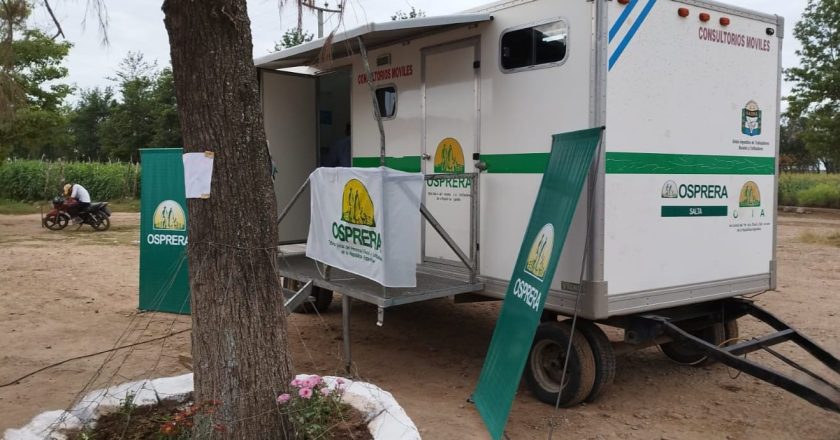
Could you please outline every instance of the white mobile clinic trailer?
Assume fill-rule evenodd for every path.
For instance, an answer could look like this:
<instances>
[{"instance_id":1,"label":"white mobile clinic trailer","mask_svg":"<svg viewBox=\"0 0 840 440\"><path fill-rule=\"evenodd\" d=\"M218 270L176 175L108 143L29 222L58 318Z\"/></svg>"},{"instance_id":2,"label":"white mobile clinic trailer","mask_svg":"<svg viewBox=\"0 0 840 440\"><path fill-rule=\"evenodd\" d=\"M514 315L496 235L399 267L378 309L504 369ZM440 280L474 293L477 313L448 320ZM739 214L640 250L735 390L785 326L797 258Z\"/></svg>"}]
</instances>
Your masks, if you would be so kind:
<instances>
[{"instance_id":1,"label":"white mobile clinic trailer","mask_svg":"<svg viewBox=\"0 0 840 440\"><path fill-rule=\"evenodd\" d=\"M370 281L320 267L302 255L283 251L283 275L307 287L320 307L328 305L333 292L379 305L381 324L386 307L447 296L468 300L503 297L547 160L552 134L605 126L600 152L580 200L546 305L546 325L558 326L557 315L579 315L578 329L586 338L582 353L595 358L595 379L578 374L579 392L565 393L564 405L593 397L613 378L614 351L660 344L671 359L696 364L710 357L734 365L735 355L762 348L761 343L729 352L717 346L737 336L736 318L755 311L751 302L725 299L775 289L776 192L783 18L704 0L512 0L496 2L461 14L373 24L337 33L329 47L321 39L257 59L268 140L278 172L276 183L282 245L306 241L310 212L302 183L320 165L385 166L426 175L417 288L389 290ZM559 388L547 353L532 352L525 376L540 399L553 402ZM625 341L610 345L593 321L625 328ZM813 402L838 410L837 394L829 395L797 393ZM805 338L791 329L775 327L786 334L771 341ZM760 377L782 386L789 380Z\"/></svg>"}]
</instances>

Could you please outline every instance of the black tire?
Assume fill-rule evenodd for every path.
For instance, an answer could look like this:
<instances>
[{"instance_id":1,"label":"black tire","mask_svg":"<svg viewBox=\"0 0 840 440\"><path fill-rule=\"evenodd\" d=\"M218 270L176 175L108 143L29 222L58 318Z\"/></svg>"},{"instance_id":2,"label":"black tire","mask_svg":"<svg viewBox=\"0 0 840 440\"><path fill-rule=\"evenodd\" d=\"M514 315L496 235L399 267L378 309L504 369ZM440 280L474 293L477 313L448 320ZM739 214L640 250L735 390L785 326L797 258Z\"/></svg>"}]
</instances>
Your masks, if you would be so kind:
<instances>
[{"instance_id":1,"label":"black tire","mask_svg":"<svg viewBox=\"0 0 840 440\"><path fill-rule=\"evenodd\" d=\"M542 402L553 405L558 403L557 399L560 392L564 361L570 338L571 330L569 323L556 321L539 324L527 361L525 371L525 382L533 394ZM569 407L579 404L591 393L595 380L595 360L588 342L582 334L576 331L572 338L572 346L565 381L566 385L560 396L559 407Z\"/></svg>"},{"instance_id":2,"label":"black tire","mask_svg":"<svg viewBox=\"0 0 840 440\"><path fill-rule=\"evenodd\" d=\"M103 213L94 213L90 215L91 221L91 225L95 230L100 231L107 231L110 227L110 220L108 216Z\"/></svg>"},{"instance_id":3,"label":"black tire","mask_svg":"<svg viewBox=\"0 0 840 440\"><path fill-rule=\"evenodd\" d=\"M600 327L594 323L588 320L578 319L576 327L588 342L593 353L596 371L595 375L595 379L592 390L585 400L587 402L593 402L613 383L616 372L616 357L610 340Z\"/></svg>"},{"instance_id":4,"label":"black tire","mask_svg":"<svg viewBox=\"0 0 840 440\"><path fill-rule=\"evenodd\" d=\"M60 215L49 215L44 218L43 222L44 226L51 230L61 230L65 228L69 224L69 220L66 216Z\"/></svg>"},{"instance_id":5,"label":"black tire","mask_svg":"<svg viewBox=\"0 0 840 440\"><path fill-rule=\"evenodd\" d=\"M320 313L326 312L331 304L333 297L333 291L321 288L313 285L309 299L296 309L295 308L294 313L310 314L315 312Z\"/></svg>"},{"instance_id":6,"label":"black tire","mask_svg":"<svg viewBox=\"0 0 840 440\"><path fill-rule=\"evenodd\" d=\"M683 365L700 366L706 366L715 362L702 352L694 348L692 344L682 341L674 341L659 345L662 351L668 358L675 362ZM726 340L725 327L723 323L717 322L709 326L689 332L691 334L715 346L719 346Z\"/></svg>"}]
</instances>

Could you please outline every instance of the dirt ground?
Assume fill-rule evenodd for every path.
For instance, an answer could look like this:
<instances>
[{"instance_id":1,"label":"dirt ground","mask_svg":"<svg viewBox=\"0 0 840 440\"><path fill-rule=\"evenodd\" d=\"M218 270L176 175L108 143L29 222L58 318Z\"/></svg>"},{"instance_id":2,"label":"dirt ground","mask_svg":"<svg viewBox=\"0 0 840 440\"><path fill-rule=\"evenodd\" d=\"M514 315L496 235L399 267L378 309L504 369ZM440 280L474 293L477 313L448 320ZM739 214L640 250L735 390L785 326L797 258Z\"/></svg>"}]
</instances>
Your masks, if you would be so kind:
<instances>
[{"instance_id":1,"label":"dirt ground","mask_svg":"<svg viewBox=\"0 0 840 440\"><path fill-rule=\"evenodd\" d=\"M93 233L89 228L52 232L40 227L38 215L0 216L0 385L56 361L112 348L117 340L134 342L189 328L189 317L137 312L139 232L137 214L114 214L111 232ZM784 391L742 374L738 377L722 365L700 368L676 366L655 347L619 357L615 384L598 402L556 412L520 387L506 432L511 439L548 439L548 421L555 420L554 439L840 439L840 415L824 411ZM425 439L483 439L488 437L476 409L465 401L475 387L499 308L499 303L454 304L447 299L389 309L383 327L376 327L376 308L357 302L352 315L353 355L358 376L392 392L416 423ZM805 243L799 238L808 230L818 235L840 231L840 216L784 214L779 221L779 291L762 294L757 301L835 353L840 353L840 247ZM189 333L182 333L167 340L64 364L26 379L17 384L0 388L0 431L21 426L41 411L68 407L80 391L141 378L174 375L188 371L183 356L189 356ZM320 316L292 315L289 330L297 371L332 375L342 371L340 301L334 301L330 311ZM741 336L754 335L763 329L746 319L741 322ZM608 332L613 339L622 337L617 331ZM805 359L801 353L790 352L795 359Z\"/></svg>"}]
</instances>

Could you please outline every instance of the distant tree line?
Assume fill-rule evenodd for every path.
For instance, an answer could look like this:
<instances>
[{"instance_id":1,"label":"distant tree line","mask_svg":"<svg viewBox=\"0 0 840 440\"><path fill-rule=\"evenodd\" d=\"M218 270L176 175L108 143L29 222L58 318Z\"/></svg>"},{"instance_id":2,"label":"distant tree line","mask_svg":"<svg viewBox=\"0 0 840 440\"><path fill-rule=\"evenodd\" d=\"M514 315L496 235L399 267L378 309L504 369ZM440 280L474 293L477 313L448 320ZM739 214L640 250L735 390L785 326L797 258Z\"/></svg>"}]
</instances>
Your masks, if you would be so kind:
<instances>
[{"instance_id":1,"label":"distant tree line","mask_svg":"<svg viewBox=\"0 0 840 440\"><path fill-rule=\"evenodd\" d=\"M787 80L795 82L791 95L786 98L789 104L788 112L783 118L780 143L781 156L780 165L786 171L814 171L822 169L829 173L840 173L840 0L809 0L801 20L794 28L794 35L803 46L797 53L801 59L800 66L785 71Z\"/></svg>"},{"instance_id":2,"label":"distant tree line","mask_svg":"<svg viewBox=\"0 0 840 440\"><path fill-rule=\"evenodd\" d=\"M29 26L27 21L33 5L25 0L0 0L0 119L0 158L35 158L102 161L107 160L138 161L138 148L182 146L171 68L161 68L145 60L141 53L129 53L121 63L114 77L108 79L114 84L108 87L78 90L66 83L69 70L62 64L72 47L71 43L48 36L41 30ZM68 100L74 92L78 92L75 102Z\"/></svg>"}]
</instances>

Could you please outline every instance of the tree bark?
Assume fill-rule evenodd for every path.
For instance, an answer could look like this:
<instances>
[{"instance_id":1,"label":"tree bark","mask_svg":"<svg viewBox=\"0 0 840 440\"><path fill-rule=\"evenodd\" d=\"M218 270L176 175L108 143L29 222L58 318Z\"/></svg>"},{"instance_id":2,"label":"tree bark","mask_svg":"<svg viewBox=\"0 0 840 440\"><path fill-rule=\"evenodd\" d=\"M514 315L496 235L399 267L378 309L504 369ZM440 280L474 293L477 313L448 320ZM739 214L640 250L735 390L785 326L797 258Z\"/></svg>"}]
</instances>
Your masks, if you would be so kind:
<instances>
[{"instance_id":1,"label":"tree bark","mask_svg":"<svg viewBox=\"0 0 840 440\"><path fill-rule=\"evenodd\" d=\"M164 0L164 20L169 36L173 73L185 152L213 151L215 155L210 199L189 199L189 267L193 329L192 334L196 402L219 400L221 404L212 422L223 426L224 432L213 432L213 438L250 439L293 439L293 426L281 413L274 399L288 387L292 369L287 343L283 298L275 268L277 228L276 223L276 203L270 175L270 164L260 103L256 71L252 59L252 42L245 0Z\"/></svg>"}]
</instances>

